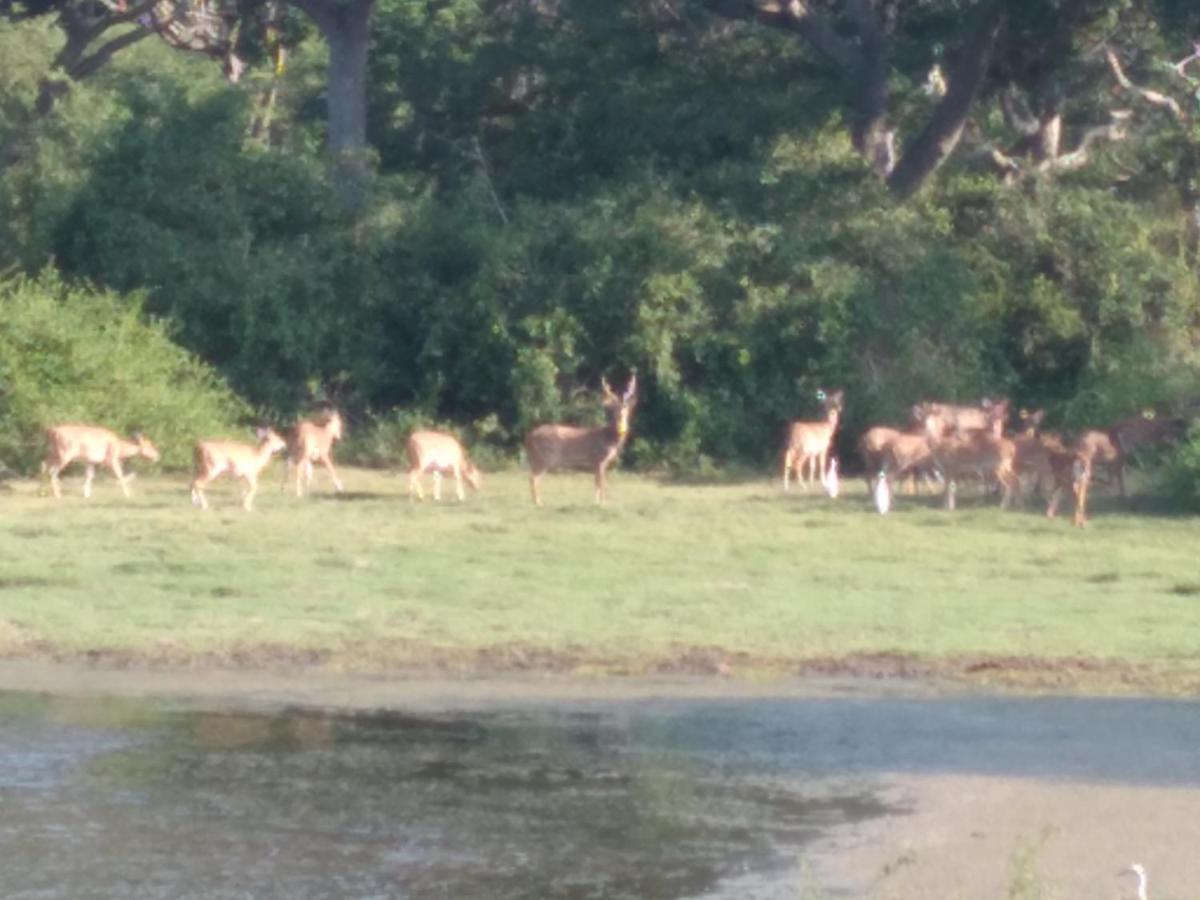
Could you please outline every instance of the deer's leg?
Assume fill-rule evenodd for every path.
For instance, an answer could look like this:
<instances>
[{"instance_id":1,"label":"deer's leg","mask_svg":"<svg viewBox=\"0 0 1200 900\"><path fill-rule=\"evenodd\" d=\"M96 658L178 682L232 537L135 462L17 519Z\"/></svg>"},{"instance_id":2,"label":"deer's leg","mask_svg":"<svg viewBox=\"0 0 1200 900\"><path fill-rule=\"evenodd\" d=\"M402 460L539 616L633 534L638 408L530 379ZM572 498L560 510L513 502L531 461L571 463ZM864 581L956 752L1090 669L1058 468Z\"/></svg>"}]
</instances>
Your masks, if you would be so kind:
<instances>
[{"instance_id":1,"label":"deer's leg","mask_svg":"<svg viewBox=\"0 0 1200 900\"><path fill-rule=\"evenodd\" d=\"M789 448L784 451L783 458L782 477L783 489L785 492L790 490L790 478L792 466L794 461L793 456L793 451Z\"/></svg>"},{"instance_id":2,"label":"deer's leg","mask_svg":"<svg viewBox=\"0 0 1200 900\"><path fill-rule=\"evenodd\" d=\"M322 462L331 475L336 492L341 493L344 489L343 485L338 476L332 461L331 453L327 453L320 458Z\"/></svg>"},{"instance_id":3,"label":"deer's leg","mask_svg":"<svg viewBox=\"0 0 1200 900\"><path fill-rule=\"evenodd\" d=\"M1075 499L1074 524L1078 527L1084 527L1086 520L1086 505L1089 479L1085 476L1076 480L1074 486Z\"/></svg>"},{"instance_id":4,"label":"deer's leg","mask_svg":"<svg viewBox=\"0 0 1200 900\"><path fill-rule=\"evenodd\" d=\"M311 459L305 458L302 464L303 475L304 479L304 490L311 495L314 470L313 464Z\"/></svg>"},{"instance_id":5,"label":"deer's leg","mask_svg":"<svg viewBox=\"0 0 1200 900\"><path fill-rule=\"evenodd\" d=\"M128 484L132 476L127 477L123 472L120 458L114 456L110 461L109 465L120 486L125 497L129 498L131 494Z\"/></svg>"},{"instance_id":6,"label":"deer's leg","mask_svg":"<svg viewBox=\"0 0 1200 900\"><path fill-rule=\"evenodd\" d=\"M252 511L253 505L253 500L257 490L257 478L249 476L242 476L245 483L245 490L243 496L243 507L247 512Z\"/></svg>"},{"instance_id":7,"label":"deer's leg","mask_svg":"<svg viewBox=\"0 0 1200 900\"><path fill-rule=\"evenodd\" d=\"M49 476L52 494L56 498L61 499L61 484L58 476L65 465L56 461L55 464L51 464L47 465L47 472Z\"/></svg>"},{"instance_id":8,"label":"deer's leg","mask_svg":"<svg viewBox=\"0 0 1200 900\"><path fill-rule=\"evenodd\" d=\"M602 462L596 469L594 481L595 485L594 500L597 505L604 505L604 500L605 478L606 463Z\"/></svg>"},{"instance_id":9,"label":"deer's leg","mask_svg":"<svg viewBox=\"0 0 1200 900\"><path fill-rule=\"evenodd\" d=\"M442 474L439 469L434 469L432 474L433 480L433 498L435 502L440 502L441 496Z\"/></svg>"},{"instance_id":10,"label":"deer's leg","mask_svg":"<svg viewBox=\"0 0 1200 900\"><path fill-rule=\"evenodd\" d=\"M533 502L537 507L541 507L542 503L540 493L540 480L544 472L531 471L530 478L531 493Z\"/></svg>"},{"instance_id":11,"label":"deer's leg","mask_svg":"<svg viewBox=\"0 0 1200 900\"><path fill-rule=\"evenodd\" d=\"M1118 485L1119 495L1122 500L1127 499L1126 487L1124 477L1124 457L1119 455L1113 466Z\"/></svg>"},{"instance_id":12,"label":"deer's leg","mask_svg":"<svg viewBox=\"0 0 1200 900\"><path fill-rule=\"evenodd\" d=\"M412 466L408 474L409 492L410 501L423 500L423 492L420 481L421 477L421 469L417 466Z\"/></svg>"},{"instance_id":13,"label":"deer's leg","mask_svg":"<svg viewBox=\"0 0 1200 900\"><path fill-rule=\"evenodd\" d=\"M85 478L83 488L83 495L86 499L91 497L93 480L95 475L95 464L89 462L86 465Z\"/></svg>"},{"instance_id":14,"label":"deer's leg","mask_svg":"<svg viewBox=\"0 0 1200 900\"><path fill-rule=\"evenodd\" d=\"M453 468L453 472L455 480L457 498L459 502L463 502L465 499L464 488L463 488L461 467L459 464L455 464Z\"/></svg>"},{"instance_id":15,"label":"deer's leg","mask_svg":"<svg viewBox=\"0 0 1200 900\"><path fill-rule=\"evenodd\" d=\"M201 472L197 472L194 477L191 486L192 504L208 510L207 501L203 489L211 479L209 476Z\"/></svg>"}]
</instances>

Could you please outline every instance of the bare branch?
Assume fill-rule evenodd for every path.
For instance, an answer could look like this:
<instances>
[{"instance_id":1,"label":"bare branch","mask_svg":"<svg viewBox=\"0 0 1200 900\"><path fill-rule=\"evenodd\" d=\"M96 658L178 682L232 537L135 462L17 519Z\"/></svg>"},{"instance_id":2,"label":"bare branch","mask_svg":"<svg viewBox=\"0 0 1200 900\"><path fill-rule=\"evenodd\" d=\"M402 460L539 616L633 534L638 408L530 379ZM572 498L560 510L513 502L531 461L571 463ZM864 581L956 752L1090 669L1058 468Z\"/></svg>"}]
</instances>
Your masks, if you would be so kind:
<instances>
[{"instance_id":1,"label":"bare branch","mask_svg":"<svg viewBox=\"0 0 1200 900\"><path fill-rule=\"evenodd\" d=\"M1115 53L1110 47L1105 47L1105 53L1109 67L1120 86L1138 96L1146 102L1167 110L1179 121L1186 121L1186 115L1176 100L1162 93L1135 85L1126 75Z\"/></svg>"},{"instance_id":2,"label":"bare branch","mask_svg":"<svg viewBox=\"0 0 1200 900\"><path fill-rule=\"evenodd\" d=\"M1085 132L1078 146L1074 150L1046 159L1039 164L1038 171L1071 171L1081 168L1089 162L1092 145L1099 141L1115 142L1125 140L1128 136L1127 124L1132 113L1128 110L1115 110L1110 113L1112 120L1107 124L1090 127Z\"/></svg>"}]
</instances>

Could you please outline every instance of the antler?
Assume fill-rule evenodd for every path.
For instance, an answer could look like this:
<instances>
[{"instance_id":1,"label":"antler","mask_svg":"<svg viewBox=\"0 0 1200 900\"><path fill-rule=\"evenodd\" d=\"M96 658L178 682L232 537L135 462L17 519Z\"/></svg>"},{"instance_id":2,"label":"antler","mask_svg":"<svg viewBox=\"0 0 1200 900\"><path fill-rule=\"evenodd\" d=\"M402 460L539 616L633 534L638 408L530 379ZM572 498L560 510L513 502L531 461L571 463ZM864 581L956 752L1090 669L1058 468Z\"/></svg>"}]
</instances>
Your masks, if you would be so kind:
<instances>
[{"instance_id":1,"label":"antler","mask_svg":"<svg viewBox=\"0 0 1200 900\"><path fill-rule=\"evenodd\" d=\"M631 399L635 396L636 392L637 374L635 367L631 372L630 378L625 392L623 396L623 400L627 401Z\"/></svg>"},{"instance_id":2,"label":"antler","mask_svg":"<svg viewBox=\"0 0 1200 900\"><path fill-rule=\"evenodd\" d=\"M617 397L609 385L605 377L602 375L600 380L603 394L606 400L616 401Z\"/></svg>"}]
</instances>

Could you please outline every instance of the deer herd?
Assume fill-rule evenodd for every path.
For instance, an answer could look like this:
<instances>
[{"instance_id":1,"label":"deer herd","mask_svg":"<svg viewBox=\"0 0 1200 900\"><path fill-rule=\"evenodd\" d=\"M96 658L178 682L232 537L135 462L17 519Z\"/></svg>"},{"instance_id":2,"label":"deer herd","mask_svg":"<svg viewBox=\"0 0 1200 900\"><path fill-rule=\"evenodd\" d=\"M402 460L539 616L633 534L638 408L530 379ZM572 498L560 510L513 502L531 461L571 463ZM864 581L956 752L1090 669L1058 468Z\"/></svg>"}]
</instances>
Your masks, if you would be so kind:
<instances>
[{"instance_id":1,"label":"deer herd","mask_svg":"<svg viewBox=\"0 0 1200 900\"><path fill-rule=\"evenodd\" d=\"M909 493L917 493L920 484L940 485L946 509L955 509L958 485L972 479L1000 492L1002 508L1020 504L1026 489L1048 492L1046 516L1054 517L1064 496L1073 496L1075 525L1085 524L1089 485L1100 466L1115 483L1122 499L1126 496L1124 470L1131 451L1184 436L1187 422L1179 418L1156 418L1151 412L1125 419L1105 429L1087 430L1071 439L1043 429L1044 411L1019 411L1014 432L1005 434L1010 420L1009 401L985 399L976 407L923 401L913 406L908 427L873 426L861 435L857 447L868 486L881 513L890 508L892 483L907 482ZM311 487L315 463L326 468L338 493L344 489L333 462L333 445L344 437L344 422L335 409L316 418L302 420L283 434L261 427L256 445L224 440L200 440L193 449L192 503L207 510L206 485L225 474L241 482L243 509L252 510L260 475L277 453L285 453L284 489L291 479L298 497ZM580 469L593 472L596 504L604 503L607 470L617 459L627 441L637 398L636 372L619 395L601 378L606 425L588 428L564 424L542 424L531 430L524 441L533 503L541 507L541 479L556 469ZM97 465L109 467L127 498L132 475L125 475L121 462L136 456L158 461L158 449L140 432L127 441L104 427L66 423L47 429L47 453L42 467L55 497L61 497L60 473L74 461L85 464L84 497L90 497ZM822 417L788 424L782 454L782 486L786 492L794 481L808 491L818 480L832 496L837 496L837 460L832 454L845 403L845 392L817 391ZM440 500L441 477L453 475L459 501L464 499L463 481L479 491L482 477L457 438L441 431L417 430L407 441L409 496L423 500L422 476L433 476L433 500Z\"/></svg>"}]
</instances>

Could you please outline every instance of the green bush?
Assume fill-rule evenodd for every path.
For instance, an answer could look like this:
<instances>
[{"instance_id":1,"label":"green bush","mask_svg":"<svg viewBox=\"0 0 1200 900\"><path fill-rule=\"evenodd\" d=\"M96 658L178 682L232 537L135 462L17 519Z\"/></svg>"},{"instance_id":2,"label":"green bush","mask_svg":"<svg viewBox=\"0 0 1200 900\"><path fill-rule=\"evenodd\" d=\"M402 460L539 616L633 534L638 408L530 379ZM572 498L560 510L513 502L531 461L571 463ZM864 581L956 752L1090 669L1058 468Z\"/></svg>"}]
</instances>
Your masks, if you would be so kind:
<instances>
[{"instance_id":1,"label":"green bush","mask_svg":"<svg viewBox=\"0 0 1200 900\"><path fill-rule=\"evenodd\" d=\"M19 277L0 283L0 309L4 310L0 333L0 465L28 473L35 470L44 450L43 429L58 422L98 423L124 434L140 429L159 447L165 467L180 467L190 463L192 444L197 438L225 431L249 410L205 364L172 343L163 323L145 318L138 298L70 286L49 272L37 278Z\"/></svg>"}]
</instances>

